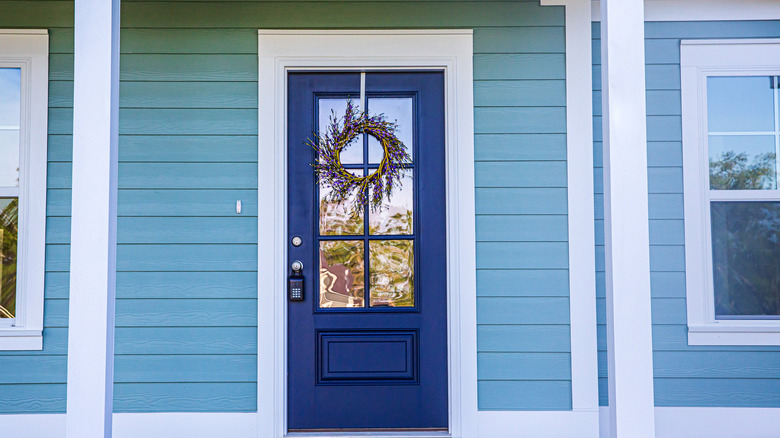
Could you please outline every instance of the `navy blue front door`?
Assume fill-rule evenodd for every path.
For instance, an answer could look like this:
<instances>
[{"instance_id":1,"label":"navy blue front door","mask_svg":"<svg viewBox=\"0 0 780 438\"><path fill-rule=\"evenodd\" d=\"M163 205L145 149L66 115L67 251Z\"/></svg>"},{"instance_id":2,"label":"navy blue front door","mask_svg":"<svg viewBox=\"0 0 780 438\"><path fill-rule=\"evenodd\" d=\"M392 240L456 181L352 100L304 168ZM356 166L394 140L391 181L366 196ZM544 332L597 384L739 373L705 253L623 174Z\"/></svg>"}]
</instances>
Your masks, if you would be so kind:
<instances>
[{"instance_id":1,"label":"navy blue front door","mask_svg":"<svg viewBox=\"0 0 780 438\"><path fill-rule=\"evenodd\" d=\"M444 105L444 81L443 72L373 72L365 74L364 100L361 104L361 73L297 73L288 75L288 266L297 259L303 263L304 301L288 301L288 429L292 431L319 430L446 430L448 426L446 296ZM373 115L381 113L398 124L397 134L412 155L412 163L404 172L402 184L380 210L355 215L349 205L329 202L327 188L318 186L312 166L316 152L305 142L325 127L331 114L342 118L349 98ZM374 138L363 135L340 154L343 166L360 176L372 172L382 158L382 150Z\"/></svg>"}]
</instances>

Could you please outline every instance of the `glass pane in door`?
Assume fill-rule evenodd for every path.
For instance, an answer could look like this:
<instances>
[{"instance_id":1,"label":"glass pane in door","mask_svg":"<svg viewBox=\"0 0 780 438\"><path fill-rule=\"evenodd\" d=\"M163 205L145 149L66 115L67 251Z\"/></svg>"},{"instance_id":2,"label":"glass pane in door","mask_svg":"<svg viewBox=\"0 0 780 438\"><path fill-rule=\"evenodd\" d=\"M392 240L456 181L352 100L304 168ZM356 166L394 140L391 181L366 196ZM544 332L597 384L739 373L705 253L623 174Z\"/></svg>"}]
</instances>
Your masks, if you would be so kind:
<instances>
[{"instance_id":1,"label":"glass pane in door","mask_svg":"<svg viewBox=\"0 0 780 438\"><path fill-rule=\"evenodd\" d=\"M414 307L414 252L412 240L377 240L370 242L370 306L375 307Z\"/></svg>"},{"instance_id":2,"label":"glass pane in door","mask_svg":"<svg viewBox=\"0 0 780 438\"><path fill-rule=\"evenodd\" d=\"M336 241L321 241L319 253L320 263L319 270L320 274L319 281L320 300L318 305L322 308L351 308L364 306L364 242L356 240L340 240Z\"/></svg>"},{"instance_id":3,"label":"glass pane in door","mask_svg":"<svg viewBox=\"0 0 780 438\"><path fill-rule=\"evenodd\" d=\"M20 162L19 158L20 146L21 112L21 68L0 68L0 187L19 187L19 170Z\"/></svg>"}]
</instances>

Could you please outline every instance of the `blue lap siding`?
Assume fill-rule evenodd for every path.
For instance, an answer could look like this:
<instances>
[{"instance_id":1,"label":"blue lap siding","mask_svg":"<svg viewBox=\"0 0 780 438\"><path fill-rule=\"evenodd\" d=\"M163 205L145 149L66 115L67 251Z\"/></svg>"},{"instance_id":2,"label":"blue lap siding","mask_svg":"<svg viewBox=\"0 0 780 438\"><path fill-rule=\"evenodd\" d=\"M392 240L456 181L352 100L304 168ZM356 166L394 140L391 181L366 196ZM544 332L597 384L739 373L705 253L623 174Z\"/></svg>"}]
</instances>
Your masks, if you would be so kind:
<instances>
[{"instance_id":1,"label":"blue lap siding","mask_svg":"<svg viewBox=\"0 0 780 438\"><path fill-rule=\"evenodd\" d=\"M780 38L780 21L736 21L731 22L651 22L646 24L646 63L649 215L655 399L657 406L689 406L780 407L780 347L692 346L687 345L682 150L680 87L680 39ZM600 26L593 24L594 82L594 178L596 190L596 235L600 405L607 405L607 390L604 263L601 125Z\"/></svg>"}]
</instances>

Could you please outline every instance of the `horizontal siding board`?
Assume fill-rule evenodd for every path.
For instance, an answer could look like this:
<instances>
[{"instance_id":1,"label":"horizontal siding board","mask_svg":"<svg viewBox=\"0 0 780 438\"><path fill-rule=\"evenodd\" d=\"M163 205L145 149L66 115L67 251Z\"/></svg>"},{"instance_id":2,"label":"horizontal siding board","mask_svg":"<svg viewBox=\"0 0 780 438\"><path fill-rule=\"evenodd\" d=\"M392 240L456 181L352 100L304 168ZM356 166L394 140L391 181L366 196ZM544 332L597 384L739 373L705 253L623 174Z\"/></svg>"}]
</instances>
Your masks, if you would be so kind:
<instances>
[{"instance_id":1,"label":"horizontal siding board","mask_svg":"<svg viewBox=\"0 0 780 438\"><path fill-rule=\"evenodd\" d=\"M527 79L565 80L565 59L563 54L477 54L473 58L474 80L510 80Z\"/></svg>"},{"instance_id":2,"label":"horizontal siding board","mask_svg":"<svg viewBox=\"0 0 780 438\"><path fill-rule=\"evenodd\" d=\"M203 136L179 135L151 136L121 135L119 139L119 162L241 162L256 163L258 155L258 139L256 135L242 136L223 136L211 135Z\"/></svg>"},{"instance_id":3,"label":"horizontal siding board","mask_svg":"<svg viewBox=\"0 0 780 438\"><path fill-rule=\"evenodd\" d=\"M47 245L45 252L45 272L65 272L69 271L70 255L70 245Z\"/></svg>"},{"instance_id":4,"label":"horizontal siding board","mask_svg":"<svg viewBox=\"0 0 780 438\"><path fill-rule=\"evenodd\" d=\"M652 142L648 142L648 167L670 167L679 166L682 161L682 142L678 141L656 141Z\"/></svg>"},{"instance_id":5,"label":"horizontal siding board","mask_svg":"<svg viewBox=\"0 0 780 438\"><path fill-rule=\"evenodd\" d=\"M650 276L651 284L651 292L653 298L685 298L685 272L651 272Z\"/></svg>"},{"instance_id":6,"label":"horizontal siding board","mask_svg":"<svg viewBox=\"0 0 780 438\"><path fill-rule=\"evenodd\" d=\"M253 55L258 53L258 42L256 29L178 29L156 28L122 28L122 36L121 53L126 54L246 54Z\"/></svg>"},{"instance_id":7,"label":"horizontal siding board","mask_svg":"<svg viewBox=\"0 0 780 438\"><path fill-rule=\"evenodd\" d=\"M565 107L566 103L565 94L565 80L514 80L510 81L494 80L492 81L474 81L474 106L479 107L491 107L495 106L516 107Z\"/></svg>"},{"instance_id":8,"label":"horizontal siding board","mask_svg":"<svg viewBox=\"0 0 780 438\"><path fill-rule=\"evenodd\" d=\"M116 355L156 355L160 354L169 355L177 354L198 355L255 355L257 350L257 327L191 327L117 327L115 337Z\"/></svg>"},{"instance_id":9,"label":"horizontal siding board","mask_svg":"<svg viewBox=\"0 0 780 438\"><path fill-rule=\"evenodd\" d=\"M231 82L256 82L258 78L258 68L257 55L229 54L197 54L165 55L151 54L131 55L120 55L120 81L184 82L203 82L208 81Z\"/></svg>"},{"instance_id":10,"label":"horizontal siding board","mask_svg":"<svg viewBox=\"0 0 780 438\"><path fill-rule=\"evenodd\" d=\"M780 364L777 359L778 354L774 352L742 352L738 355L731 352L716 351L700 352L679 352L660 351L654 353L654 377L659 378L687 378L748 379L780 379Z\"/></svg>"},{"instance_id":11,"label":"horizontal siding board","mask_svg":"<svg viewBox=\"0 0 780 438\"><path fill-rule=\"evenodd\" d=\"M664 167L660 168L648 168L648 187L649 193L655 194L658 193L682 193L683 189L683 173L681 167Z\"/></svg>"},{"instance_id":12,"label":"horizontal siding board","mask_svg":"<svg viewBox=\"0 0 780 438\"><path fill-rule=\"evenodd\" d=\"M479 162L475 164L475 184L477 188L488 187L502 187L506 188L519 187L566 187L566 162L562 161L527 162Z\"/></svg>"},{"instance_id":13,"label":"horizontal siding board","mask_svg":"<svg viewBox=\"0 0 780 438\"><path fill-rule=\"evenodd\" d=\"M654 379L656 407L684 406L713 407L780 407L780 379L694 379L690 378L674 379Z\"/></svg>"},{"instance_id":14,"label":"horizontal siding board","mask_svg":"<svg viewBox=\"0 0 780 438\"><path fill-rule=\"evenodd\" d=\"M254 382L257 374L257 359L255 355L117 355L114 362L116 383L154 383L197 382Z\"/></svg>"},{"instance_id":15,"label":"horizontal siding board","mask_svg":"<svg viewBox=\"0 0 780 438\"><path fill-rule=\"evenodd\" d=\"M435 2L416 1L405 3L400 6L393 3L375 2L338 3L334 2L307 3L285 2L228 3L220 2L187 4L183 3L128 3L122 10L123 23L126 27L219 28L361 28L369 27L390 28L447 27L468 25L472 27L489 26L562 26L564 22L562 8L544 8L535 3L521 2L452 2L443 7Z\"/></svg>"},{"instance_id":16,"label":"horizontal siding board","mask_svg":"<svg viewBox=\"0 0 780 438\"><path fill-rule=\"evenodd\" d=\"M179 271L257 271L257 244L186 244L140 245L117 245L117 271L149 271L156 272Z\"/></svg>"},{"instance_id":17,"label":"horizontal siding board","mask_svg":"<svg viewBox=\"0 0 780 438\"><path fill-rule=\"evenodd\" d=\"M63 382L62 384L21 384L3 385L0 394L0 411L4 414L32 414L55 413L64 413L66 408L66 386Z\"/></svg>"},{"instance_id":18,"label":"horizontal siding board","mask_svg":"<svg viewBox=\"0 0 780 438\"><path fill-rule=\"evenodd\" d=\"M684 299L676 298L656 298L652 300L651 306L654 324L685 324L687 319L686 314L686 307ZM597 298L597 324L606 324L606 298Z\"/></svg>"},{"instance_id":19,"label":"horizontal siding board","mask_svg":"<svg viewBox=\"0 0 780 438\"><path fill-rule=\"evenodd\" d=\"M777 37L780 33L777 21L757 21L693 21L682 24L678 22L659 22L647 23L645 27L645 36L650 39L669 38L677 39L716 38L760 38Z\"/></svg>"},{"instance_id":20,"label":"horizontal siding board","mask_svg":"<svg viewBox=\"0 0 780 438\"><path fill-rule=\"evenodd\" d=\"M3 12L0 16L0 26L12 28L41 28L58 27L65 28L72 27L74 22L74 9L73 2L63 1L3 1Z\"/></svg>"},{"instance_id":21,"label":"horizontal siding board","mask_svg":"<svg viewBox=\"0 0 780 438\"><path fill-rule=\"evenodd\" d=\"M155 298L176 299L199 298L257 298L257 272L118 272L116 278L116 292L117 298Z\"/></svg>"},{"instance_id":22,"label":"horizontal siding board","mask_svg":"<svg viewBox=\"0 0 780 438\"><path fill-rule=\"evenodd\" d=\"M45 274L45 298L50 299L68 299L69 293L69 272L49 272Z\"/></svg>"},{"instance_id":23,"label":"horizontal siding board","mask_svg":"<svg viewBox=\"0 0 780 438\"><path fill-rule=\"evenodd\" d=\"M549 27L533 26L535 27L492 27L478 28L474 30L474 53L565 53L565 28L561 26Z\"/></svg>"},{"instance_id":24,"label":"horizontal siding board","mask_svg":"<svg viewBox=\"0 0 780 438\"><path fill-rule=\"evenodd\" d=\"M73 108L73 81L51 81L49 84L49 108Z\"/></svg>"},{"instance_id":25,"label":"horizontal siding board","mask_svg":"<svg viewBox=\"0 0 780 438\"><path fill-rule=\"evenodd\" d=\"M189 243L199 244L210 243L237 243L252 244L257 242L257 219L253 217L241 216L232 217L119 217L117 223L117 240L119 244L144 244ZM52 217L47 220L47 242L51 244L59 243L67 245L70 241L70 217Z\"/></svg>"},{"instance_id":26,"label":"horizontal siding board","mask_svg":"<svg viewBox=\"0 0 780 438\"><path fill-rule=\"evenodd\" d=\"M495 269L566 269L568 265L568 244L561 242L478 242L476 246L478 269L490 268Z\"/></svg>"},{"instance_id":27,"label":"horizontal siding board","mask_svg":"<svg viewBox=\"0 0 780 438\"><path fill-rule=\"evenodd\" d=\"M235 204L237 200L242 200L242 215L251 216L257 216L258 212L257 199L257 190L217 190L213 189L193 190L124 190L120 189L118 195L118 216L235 216Z\"/></svg>"},{"instance_id":28,"label":"horizontal siding board","mask_svg":"<svg viewBox=\"0 0 780 438\"><path fill-rule=\"evenodd\" d=\"M559 352L568 353L570 346L570 331L568 325L477 325L477 347L479 352Z\"/></svg>"},{"instance_id":29,"label":"horizontal siding board","mask_svg":"<svg viewBox=\"0 0 780 438\"><path fill-rule=\"evenodd\" d=\"M257 95L258 97L257 83L252 82L124 82L120 84L120 108L182 108L223 109L227 108L254 109L258 108Z\"/></svg>"},{"instance_id":30,"label":"horizontal siding board","mask_svg":"<svg viewBox=\"0 0 780 438\"><path fill-rule=\"evenodd\" d=\"M570 354L562 353L490 353L484 352L477 355L478 367L478 379L482 381L487 380L566 380L571 379L570 364Z\"/></svg>"},{"instance_id":31,"label":"horizontal siding board","mask_svg":"<svg viewBox=\"0 0 780 438\"><path fill-rule=\"evenodd\" d=\"M477 318L478 324L498 324L502 325L511 324L569 324L569 298L553 297L477 297Z\"/></svg>"},{"instance_id":32,"label":"horizontal siding board","mask_svg":"<svg viewBox=\"0 0 780 438\"><path fill-rule=\"evenodd\" d=\"M649 220L650 245L684 245L685 241L684 236L684 222L680 220Z\"/></svg>"},{"instance_id":33,"label":"horizontal siding board","mask_svg":"<svg viewBox=\"0 0 780 438\"><path fill-rule=\"evenodd\" d=\"M257 188L257 165L253 163L120 163L118 175L120 188L127 189L252 189Z\"/></svg>"},{"instance_id":34,"label":"horizontal siding board","mask_svg":"<svg viewBox=\"0 0 780 438\"><path fill-rule=\"evenodd\" d=\"M704 346L688 345L688 327L683 323L678 324L656 325L653 328L653 341L654 351L681 351L700 352L739 352L740 354L744 352L769 352L780 353L780 346ZM603 336L605 340L606 332L603 332Z\"/></svg>"},{"instance_id":35,"label":"horizontal siding board","mask_svg":"<svg viewBox=\"0 0 780 438\"><path fill-rule=\"evenodd\" d=\"M568 233L568 223L566 215L493 215L485 216L477 215L476 220L476 241L557 241L566 242Z\"/></svg>"},{"instance_id":36,"label":"horizontal siding board","mask_svg":"<svg viewBox=\"0 0 780 438\"><path fill-rule=\"evenodd\" d=\"M198 327L221 326L239 327L256 326L257 322L257 307L256 300L250 299L179 299L175 300L163 299L119 299L116 303L116 327Z\"/></svg>"},{"instance_id":37,"label":"horizontal siding board","mask_svg":"<svg viewBox=\"0 0 780 438\"><path fill-rule=\"evenodd\" d=\"M6 371L0 374L0 385L5 385L0 388L0 394L4 395L7 384L47 384L66 383L67 379L66 367L67 361L67 355L45 356L22 355L20 356L0 356L0 368Z\"/></svg>"},{"instance_id":38,"label":"horizontal siding board","mask_svg":"<svg viewBox=\"0 0 780 438\"><path fill-rule=\"evenodd\" d=\"M211 382L209 383L118 383L114 385L114 412L251 412L256 410L257 394L257 383Z\"/></svg>"},{"instance_id":39,"label":"horizontal siding board","mask_svg":"<svg viewBox=\"0 0 780 438\"><path fill-rule=\"evenodd\" d=\"M685 272L685 254L683 245L669 246L662 246L650 245L650 266L651 272Z\"/></svg>"},{"instance_id":40,"label":"horizontal siding board","mask_svg":"<svg viewBox=\"0 0 780 438\"><path fill-rule=\"evenodd\" d=\"M569 292L569 276L567 270L477 270L477 296L492 297L546 296L567 297Z\"/></svg>"},{"instance_id":41,"label":"horizontal siding board","mask_svg":"<svg viewBox=\"0 0 780 438\"><path fill-rule=\"evenodd\" d=\"M43 350L31 350L23 352L24 356L42 356L63 355L67 354L68 332L67 328L55 327L44 327L43 332ZM7 356L16 356L21 353L18 351L10 350L8 351L0 351L0 358Z\"/></svg>"},{"instance_id":42,"label":"horizontal siding board","mask_svg":"<svg viewBox=\"0 0 780 438\"><path fill-rule=\"evenodd\" d=\"M475 108L474 115L475 133L480 134L546 133L557 134L566 133L566 118L565 107L535 107L531 108L523 107L482 107Z\"/></svg>"},{"instance_id":43,"label":"horizontal siding board","mask_svg":"<svg viewBox=\"0 0 780 438\"><path fill-rule=\"evenodd\" d=\"M48 135L48 162L65 161L72 161L72 145L73 147L72 135Z\"/></svg>"},{"instance_id":44,"label":"horizontal siding board","mask_svg":"<svg viewBox=\"0 0 780 438\"><path fill-rule=\"evenodd\" d=\"M571 410L571 381L478 381L478 402L480 410Z\"/></svg>"},{"instance_id":45,"label":"horizontal siding board","mask_svg":"<svg viewBox=\"0 0 780 438\"><path fill-rule=\"evenodd\" d=\"M476 188L475 195L476 211L481 214L567 214L567 189L563 188Z\"/></svg>"},{"instance_id":46,"label":"horizontal siding board","mask_svg":"<svg viewBox=\"0 0 780 438\"><path fill-rule=\"evenodd\" d=\"M566 159L566 134L477 134L475 138L475 161L558 161Z\"/></svg>"},{"instance_id":47,"label":"horizontal siding board","mask_svg":"<svg viewBox=\"0 0 780 438\"><path fill-rule=\"evenodd\" d=\"M68 328L68 306L69 304L67 300L57 299L44 299L44 327L49 328Z\"/></svg>"},{"instance_id":48,"label":"horizontal siding board","mask_svg":"<svg viewBox=\"0 0 780 438\"><path fill-rule=\"evenodd\" d=\"M127 109L120 109L119 134L148 135L257 135L257 109Z\"/></svg>"}]
</instances>

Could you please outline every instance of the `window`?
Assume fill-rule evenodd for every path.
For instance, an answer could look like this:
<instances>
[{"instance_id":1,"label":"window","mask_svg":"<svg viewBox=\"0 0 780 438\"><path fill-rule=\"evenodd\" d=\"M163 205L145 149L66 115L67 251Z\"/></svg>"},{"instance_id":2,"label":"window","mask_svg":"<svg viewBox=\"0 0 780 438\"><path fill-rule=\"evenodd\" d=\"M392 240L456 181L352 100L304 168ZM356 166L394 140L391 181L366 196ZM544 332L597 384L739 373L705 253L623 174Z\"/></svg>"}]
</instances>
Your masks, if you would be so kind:
<instances>
[{"instance_id":1,"label":"window","mask_svg":"<svg viewBox=\"0 0 780 438\"><path fill-rule=\"evenodd\" d=\"M43 295L45 252L48 71L48 36L46 31L0 30L0 350L40 350L42 346L43 314Z\"/></svg>"},{"instance_id":2,"label":"window","mask_svg":"<svg viewBox=\"0 0 780 438\"><path fill-rule=\"evenodd\" d=\"M700 40L681 42L681 52L686 270L689 345L780 345L780 188L778 184L780 149L780 40Z\"/></svg>"}]
</instances>

